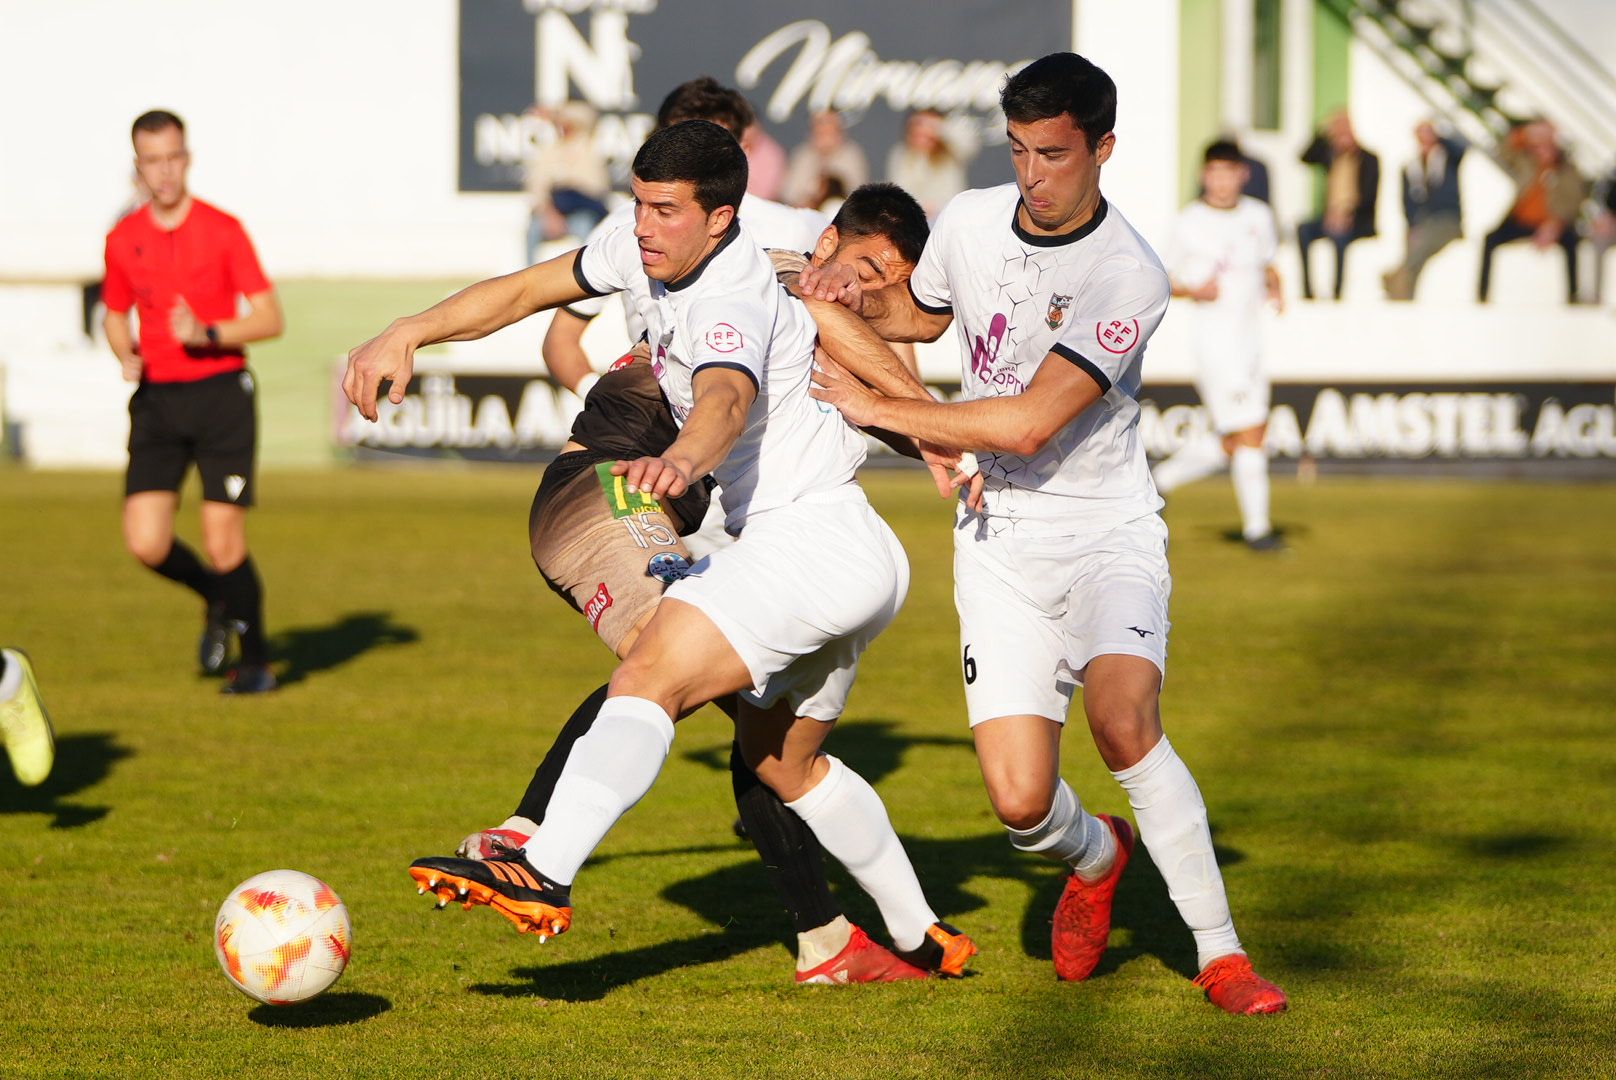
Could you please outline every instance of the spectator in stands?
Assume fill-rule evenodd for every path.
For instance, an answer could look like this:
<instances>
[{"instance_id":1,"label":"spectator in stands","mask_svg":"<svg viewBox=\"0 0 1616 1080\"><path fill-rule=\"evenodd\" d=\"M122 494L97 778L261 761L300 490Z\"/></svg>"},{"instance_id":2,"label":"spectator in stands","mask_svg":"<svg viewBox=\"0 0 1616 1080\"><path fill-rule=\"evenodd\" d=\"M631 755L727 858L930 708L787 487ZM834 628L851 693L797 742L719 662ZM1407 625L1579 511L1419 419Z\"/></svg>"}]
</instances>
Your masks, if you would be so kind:
<instances>
[{"instance_id":1,"label":"spectator in stands","mask_svg":"<svg viewBox=\"0 0 1616 1080\"><path fill-rule=\"evenodd\" d=\"M1403 171L1403 203L1408 226L1404 258L1400 265L1384 274L1382 279L1388 299L1402 301L1413 300L1418 277L1426 262L1445 246L1461 237L1461 207L1458 168L1467 147L1461 139L1440 136L1432 122L1423 120L1414 130L1418 151Z\"/></svg>"},{"instance_id":2,"label":"spectator in stands","mask_svg":"<svg viewBox=\"0 0 1616 1080\"><path fill-rule=\"evenodd\" d=\"M527 239L527 262L535 263L540 243L571 235L581 241L607 213L604 200L611 187L606 164L594 145L595 110L585 102L570 101L556 109L535 105L528 113L550 123L555 132L554 140L538 144L526 160L524 186L530 201L530 220Z\"/></svg>"},{"instance_id":3,"label":"spectator in stands","mask_svg":"<svg viewBox=\"0 0 1616 1080\"><path fill-rule=\"evenodd\" d=\"M1343 109L1329 117L1301 156L1302 162L1325 169L1324 205L1321 215L1298 224L1298 239L1301 250L1302 287L1304 299L1314 299L1308 256L1309 248L1315 240L1330 239L1335 251L1334 299L1341 300L1344 285L1346 248L1355 240L1374 236L1379 173L1379 158L1358 143L1349 117Z\"/></svg>"},{"instance_id":4,"label":"spectator in stands","mask_svg":"<svg viewBox=\"0 0 1616 1080\"><path fill-rule=\"evenodd\" d=\"M869 174L868 162L863 149L847 137L843 120L839 113L827 109L811 116L808 138L792 151L783 194L785 203L820 210L827 188L827 180L834 179L843 196L867 182Z\"/></svg>"},{"instance_id":5,"label":"spectator in stands","mask_svg":"<svg viewBox=\"0 0 1616 1080\"><path fill-rule=\"evenodd\" d=\"M1616 167L1613 167L1598 184L1594 196L1595 214L1588 231L1588 237L1594 248L1593 280L1591 301L1596 304L1603 302L1603 272L1606 255L1612 246L1616 246Z\"/></svg>"},{"instance_id":6,"label":"spectator in stands","mask_svg":"<svg viewBox=\"0 0 1616 1080\"><path fill-rule=\"evenodd\" d=\"M747 194L773 201L779 199L787 169L787 158L783 147L754 119L741 135L739 141L748 162Z\"/></svg>"},{"instance_id":7,"label":"spectator in stands","mask_svg":"<svg viewBox=\"0 0 1616 1080\"><path fill-rule=\"evenodd\" d=\"M887 163L887 179L909 192L919 202L929 218L934 220L947 201L967 187L966 166L979 148L959 132L948 128L942 115L935 110L923 109L911 113L906 122L904 140L890 151Z\"/></svg>"},{"instance_id":8,"label":"spectator in stands","mask_svg":"<svg viewBox=\"0 0 1616 1080\"><path fill-rule=\"evenodd\" d=\"M1478 289L1478 302L1488 302L1492 259L1497 246L1529 238L1540 251L1558 245L1566 258L1568 303L1578 303L1576 222L1587 194L1586 181L1560 148L1557 130L1548 120L1538 119L1514 128L1499 147L1501 161L1518 186L1515 201L1504 221L1485 237Z\"/></svg>"}]
</instances>

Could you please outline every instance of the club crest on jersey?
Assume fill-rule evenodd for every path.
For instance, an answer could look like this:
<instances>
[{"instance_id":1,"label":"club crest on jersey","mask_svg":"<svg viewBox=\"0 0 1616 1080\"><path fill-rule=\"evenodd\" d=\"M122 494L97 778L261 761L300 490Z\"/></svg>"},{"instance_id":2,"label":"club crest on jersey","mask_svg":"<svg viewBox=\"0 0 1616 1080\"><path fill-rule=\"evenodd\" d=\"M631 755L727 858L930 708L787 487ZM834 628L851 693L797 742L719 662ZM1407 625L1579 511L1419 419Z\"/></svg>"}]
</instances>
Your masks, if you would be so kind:
<instances>
[{"instance_id":1,"label":"club crest on jersey","mask_svg":"<svg viewBox=\"0 0 1616 1080\"><path fill-rule=\"evenodd\" d=\"M612 606L614 600L604 582L599 584L596 592L590 600L585 604L583 613L588 620L592 629L598 633L600 619L608 608Z\"/></svg>"},{"instance_id":2,"label":"club crest on jersey","mask_svg":"<svg viewBox=\"0 0 1616 1080\"><path fill-rule=\"evenodd\" d=\"M1073 298L1072 295L1052 294L1046 314L1046 323L1051 330L1059 329Z\"/></svg>"},{"instance_id":3,"label":"club crest on jersey","mask_svg":"<svg viewBox=\"0 0 1616 1080\"><path fill-rule=\"evenodd\" d=\"M648 561L646 574L667 584L671 584L686 577L691 569L689 561L683 556L673 552L659 552Z\"/></svg>"}]
</instances>

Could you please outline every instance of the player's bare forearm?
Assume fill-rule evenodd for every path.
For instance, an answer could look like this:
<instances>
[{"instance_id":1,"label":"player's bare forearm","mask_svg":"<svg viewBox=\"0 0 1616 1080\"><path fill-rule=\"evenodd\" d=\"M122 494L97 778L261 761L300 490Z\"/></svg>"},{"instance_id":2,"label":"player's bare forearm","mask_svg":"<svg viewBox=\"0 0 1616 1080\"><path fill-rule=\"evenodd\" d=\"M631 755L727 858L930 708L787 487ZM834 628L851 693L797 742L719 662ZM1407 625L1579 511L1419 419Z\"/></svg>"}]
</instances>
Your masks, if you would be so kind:
<instances>
[{"instance_id":1,"label":"player's bare forearm","mask_svg":"<svg viewBox=\"0 0 1616 1080\"><path fill-rule=\"evenodd\" d=\"M216 323L215 328L219 345L224 346L240 346L273 339L280 336L284 329L284 317L277 297L273 289L248 296L248 313L241 317Z\"/></svg>"},{"instance_id":2,"label":"player's bare forearm","mask_svg":"<svg viewBox=\"0 0 1616 1080\"><path fill-rule=\"evenodd\" d=\"M852 374L885 396L930 399L929 393L916 375L909 370L881 337L859 316L838 304L812 300L804 301L818 328L821 347Z\"/></svg>"},{"instance_id":3,"label":"player's bare forearm","mask_svg":"<svg viewBox=\"0 0 1616 1080\"><path fill-rule=\"evenodd\" d=\"M933 314L921 310L915 303L907 282L901 282L876 291L863 293L859 313L877 334L888 341L905 342L936 341L952 323L952 314Z\"/></svg>"},{"instance_id":4,"label":"player's bare forearm","mask_svg":"<svg viewBox=\"0 0 1616 1080\"><path fill-rule=\"evenodd\" d=\"M711 368L696 374L693 407L676 440L659 456L616 462L611 472L624 477L630 490L676 498L722 463L745 428L747 416L757 393L748 376L735 370Z\"/></svg>"},{"instance_id":5,"label":"player's bare forearm","mask_svg":"<svg viewBox=\"0 0 1616 1080\"><path fill-rule=\"evenodd\" d=\"M587 355L580 344L589 322L563 310L556 310L542 345L542 357L551 376L570 390L576 390L580 382L592 369Z\"/></svg>"},{"instance_id":6,"label":"player's bare forearm","mask_svg":"<svg viewBox=\"0 0 1616 1080\"><path fill-rule=\"evenodd\" d=\"M588 295L576 281L572 268L581 252L573 251L516 272L473 284L419 314L395 321L390 329L398 328L417 347L451 341L476 340L540 311L583 299Z\"/></svg>"}]
</instances>

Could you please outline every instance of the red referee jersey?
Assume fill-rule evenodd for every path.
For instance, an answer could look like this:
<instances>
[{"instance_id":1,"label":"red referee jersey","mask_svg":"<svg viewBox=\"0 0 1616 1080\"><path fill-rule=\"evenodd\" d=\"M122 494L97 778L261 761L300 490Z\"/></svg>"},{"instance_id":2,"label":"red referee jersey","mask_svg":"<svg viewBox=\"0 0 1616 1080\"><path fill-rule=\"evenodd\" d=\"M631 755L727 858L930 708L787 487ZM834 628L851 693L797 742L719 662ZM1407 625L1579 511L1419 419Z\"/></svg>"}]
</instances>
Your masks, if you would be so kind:
<instances>
[{"instance_id":1,"label":"red referee jersey","mask_svg":"<svg viewBox=\"0 0 1616 1080\"><path fill-rule=\"evenodd\" d=\"M238 314L238 297L264 292L270 288L245 230L237 219L194 197L186 217L178 227L168 231L157 224L148 205L130 213L113 228L106 239L104 299L109 311L124 312L135 305L139 316L139 345L144 366L143 379L154 382L185 382L243 368L246 361L242 347L185 347L173 336L169 318L177 297L183 297L198 320L207 325L234 319Z\"/></svg>"}]
</instances>

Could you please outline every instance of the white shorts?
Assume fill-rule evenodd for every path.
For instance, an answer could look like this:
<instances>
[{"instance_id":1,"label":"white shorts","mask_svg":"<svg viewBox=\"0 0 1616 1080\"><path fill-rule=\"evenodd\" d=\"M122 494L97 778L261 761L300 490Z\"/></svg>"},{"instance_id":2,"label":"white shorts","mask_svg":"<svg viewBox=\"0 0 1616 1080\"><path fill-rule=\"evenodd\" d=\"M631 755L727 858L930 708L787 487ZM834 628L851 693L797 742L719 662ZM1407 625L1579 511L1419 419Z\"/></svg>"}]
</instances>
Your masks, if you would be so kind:
<instances>
[{"instance_id":1,"label":"white shorts","mask_svg":"<svg viewBox=\"0 0 1616 1080\"><path fill-rule=\"evenodd\" d=\"M910 569L902 546L855 483L750 517L740 540L698 561L687 576L671 585L664 596L688 603L704 612L746 665L754 686L742 698L763 709L785 699L799 715L832 722L843 713L861 652L895 617L907 593Z\"/></svg>"},{"instance_id":2,"label":"white shorts","mask_svg":"<svg viewBox=\"0 0 1616 1080\"><path fill-rule=\"evenodd\" d=\"M1231 434L1266 424L1269 416L1271 392L1270 383L1257 354L1246 356L1227 356L1214 360L1203 360L1196 382L1197 391L1209 415L1214 431L1220 435Z\"/></svg>"},{"instance_id":3,"label":"white shorts","mask_svg":"<svg viewBox=\"0 0 1616 1080\"><path fill-rule=\"evenodd\" d=\"M961 626L962 662L969 721L972 726L1000 716L1037 715L1064 723L1074 688L1082 683L1087 664L1099 655L1124 654L1144 657L1165 674L1171 583L1167 560L1167 528L1160 516L1153 514L1100 533L1066 537L986 536L967 523L955 529L955 599Z\"/></svg>"},{"instance_id":4,"label":"white shorts","mask_svg":"<svg viewBox=\"0 0 1616 1080\"><path fill-rule=\"evenodd\" d=\"M715 485L711 490L708 509L697 530L682 537L695 562L718 550L734 543L735 539L724 530L726 515L721 503L721 488Z\"/></svg>"}]
</instances>

